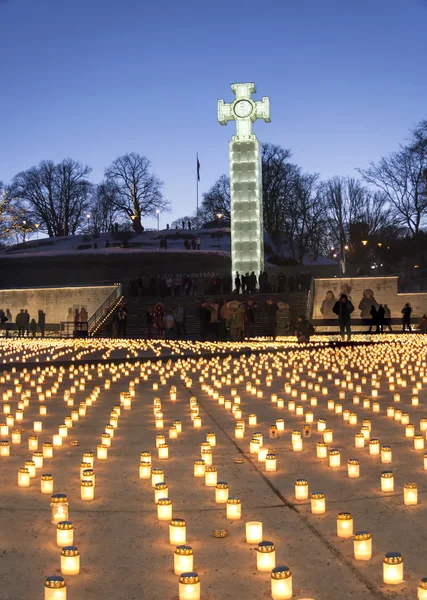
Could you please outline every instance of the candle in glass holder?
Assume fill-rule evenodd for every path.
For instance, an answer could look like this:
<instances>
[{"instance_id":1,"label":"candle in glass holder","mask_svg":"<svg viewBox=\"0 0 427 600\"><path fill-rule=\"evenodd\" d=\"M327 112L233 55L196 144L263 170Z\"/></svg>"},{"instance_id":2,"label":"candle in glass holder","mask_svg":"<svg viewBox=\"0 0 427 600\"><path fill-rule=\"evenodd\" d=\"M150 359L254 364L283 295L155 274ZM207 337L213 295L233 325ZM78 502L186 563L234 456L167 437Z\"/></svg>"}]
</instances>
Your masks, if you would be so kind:
<instances>
[{"instance_id":1,"label":"candle in glass holder","mask_svg":"<svg viewBox=\"0 0 427 600\"><path fill-rule=\"evenodd\" d=\"M284 419L276 419L276 423L277 431L284 431L285 427Z\"/></svg>"},{"instance_id":2,"label":"candle in glass holder","mask_svg":"<svg viewBox=\"0 0 427 600\"><path fill-rule=\"evenodd\" d=\"M420 580L418 584L417 591L417 596L418 600L427 600L427 578L425 577Z\"/></svg>"},{"instance_id":3,"label":"candle in glass holder","mask_svg":"<svg viewBox=\"0 0 427 600\"><path fill-rule=\"evenodd\" d=\"M348 477L351 478L356 478L360 476L360 471L359 460L354 458L350 458L347 462Z\"/></svg>"},{"instance_id":4,"label":"candle in glass holder","mask_svg":"<svg viewBox=\"0 0 427 600\"><path fill-rule=\"evenodd\" d=\"M160 498L167 498L168 496L168 486L166 482L163 481L156 484L154 488L155 499L155 503L157 503Z\"/></svg>"},{"instance_id":5,"label":"candle in glass holder","mask_svg":"<svg viewBox=\"0 0 427 600\"><path fill-rule=\"evenodd\" d=\"M393 462L392 461L392 450L390 446L382 446L381 449L381 463L385 463L384 464Z\"/></svg>"},{"instance_id":6,"label":"candle in glass holder","mask_svg":"<svg viewBox=\"0 0 427 600\"><path fill-rule=\"evenodd\" d=\"M369 454L372 455L379 455L380 453L380 447L379 440L375 438L374 438L370 440L369 445Z\"/></svg>"},{"instance_id":7,"label":"candle in glass holder","mask_svg":"<svg viewBox=\"0 0 427 600\"><path fill-rule=\"evenodd\" d=\"M151 483L153 488L155 488L156 484L164 481L164 471L162 468L152 467L151 472Z\"/></svg>"},{"instance_id":8,"label":"candle in glass holder","mask_svg":"<svg viewBox=\"0 0 427 600\"><path fill-rule=\"evenodd\" d=\"M230 520L239 520L241 517L241 502L240 498L234 497L228 497L226 505L226 518Z\"/></svg>"},{"instance_id":9,"label":"candle in glass holder","mask_svg":"<svg viewBox=\"0 0 427 600\"><path fill-rule=\"evenodd\" d=\"M380 412L380 405L378 401L374 401L372 404L372 408L373 412L378 413Z\"/></svg>"},{"instance_id":10,"label":"candle in glass holder","mask_svg":"<svg viewBox=\"0 0 427 600\"><path fill-rule=\"evenodd\" d=\"M63 577L54 575L56 576L48 576L45 581L44 596L44 600L66 600L67 596L66 591L67 590L65 581Z\"/></svg>"},{"instance_id":11,"label":"candle in glass holder","mask_svg":"<svg viewBox=\"0 0 427 600\"><path fill-rule=\"evenodd\" d=\"M34 461L36 469L44 467L43 466L43 453L40 451L35 451L34 453L33 451L32 460Z\"/></svg>"},{"instance_id":12,"label":"candle in glass holder","mask_svg":"<svg viewBox=\"0 0 427 600\"><path fill-rule=\"evenodd\" d=\"M1 440L0 443L0 456L5 457L11 456L10 455L10 445L8 440Z\"/></svg>"},{"instance_id":13,"label":"candle in glass holder","mask_svg":"<svg viewBox=\"0 0 427 600\"><path fill-rule=\"evenodd\" d=\"M166 444L160 444L158 447L158 458L164 460L169 458L169 454L168 445Z\"/></svg>"},{"instance_id":14,"label":"candle in glass holder","mask_svg":"<svg viewBox=\"0 0 427 600\"><path fill-rule=\"evenodd\" d=\"M324 432L326 428L326 421L323 419L319 419L317 423L317 430L320 432Z\"/></svg>"},{"instance_id":15,"label":"candle in glass holder","mask_svg":"<svg viewBox=\"0 0 427 600\"><path fill-rule=\"evenodd\" d=\"M245 527L246 533L246 542L250 544L257 544L262 541L263 537L263 529L262 522L255 521L251 521L246 523Z\"/></svg>"},{"instance_id":16,"label":"candle in glass holder","mask_svg":"<svg viewBox=\"0 0 427 600\"><path fill-rule=\"evenodd\" d=\"M317 458L327 458L327 450L328 452L327 445L323 442L318 442L316 445L316 450Z\"/></svg>"},{"instance_id":17,"label":"candle in glass holder","mask_svg":"<svg viewBox=\"0 0 427 600\"><path fill-rule=\"evenodd\" d=\"M332 429L328 429L328 428L323 431L323 440L326 444L334 442L333 441L333 434Z\"/></svg>"},{"instance_id":18,"label":"candle in glass holder","mask_svg":"<svg viewBox=\"0 0 427 600\"><path fill-rule=\"evenodd\" d=\"M205 461L201 459L196 459L194 462L194 477L201 478L205 477Z\"/></svg>"},{"instance_id":19,"label":"candle in glass holder","mask_svg":"<svg viewBox=\"0 0 427 600\"><path fill-rule=\"evenodd\" d=\"M30 478L34 478L36 475L36 466L34 461L32 460L28 460L24 462L24 467L28 469L30 474Z\"/></svg>"},{"instance_id":20,"label":"candle in glass holder","mask_svg":"<svg viewBox=\"0 0 427 600\"><path fill-rule=\"evenodd\" d=\"M206 435L206 441L208 441L211 447L216 447L216 434L213 432L208 432Z\"/></svg>"},{"instance_id":21,"label":"candle in glass holder","mask_svg":"<svg viewBox=\"0 0 427 600\"><path fill-rule=\"evenodd\" d=\"M51 509L51 523L56 526L60 521L68 520L69 512L68 498L66 494L57 493L51 495L51 501L50 505Z\"/></svg>"},{"instance_id":22,"label":"candle in glass holder","mask_svg":"<svg viewBox=\"0 0 427 600\"><path fill-rule=\"evenodd\" d=\"M277 467L276 453L269 452L266 456L265 459L265 468L266 472L272 472L276 471Z\"/></svg>"},{"instance_id":23,"label":"candle in glass holder","mask_svg":"<svg viewBox=\"0 0 427 600\"><path fill-rule=\"evenodd\" d=\"M80 554L78 548L75 546L66 546L62 548L61 555L61 573L64 575L76 575L80 573Z\"/></svg>"},{"instance_id":24,"label":"candle in glass holder","mask_svg":"<svg viewBox=\"0 0 427 600\"><path fill-rule=\"evenodd\" d=\"M415 434L415 428L413 424L409 423L408 423L405 428L405 437L408 438L413 438Z\"/></svg>"},{"instance_id":25,"label":"candle in glass holder","mask_svg":"<svg viewBox=\"0 0 427 600\"><path fill-rule=\"evenodd\" d=\"M251 426L257 425L257 418L256 414L253 414L253 413L249 415L248 420L248 424Z\"/></svg>"},{"instance_id":26,"label":"candle in glass holder","mask_svg":"<svg viewBox=\"0 0 427 600\"><path fill-rule=\"evenodd\" d=\"M157 516L159 521L170 521L172 518L172 499L165 497L160 497L157 502Z\"/></svg>"},{"instance_id":27,"label":"candle in glass holder","mask_svg":"<svg viewBox=\"0 0 427 600\"><path fill-rule=\"evenodd\" d=\"M192 572L193 568L193 551L191 546L187 545L178 545L175 550L174 555L174 574L179 575L186 572Z\"/></svg>"},{"instance_id":28,"label":"candle in glass holder","mask_svg":"<svg viewBox=\"0 0 427 600\"><path fill-rule=\"evenodd\" d=\"M57 546L62 548L65 546L72 546L74 539L74 528L72 522L68 521L60 521L57 525Z\"/></svg>"},{"instance_id":29,"label":"candle in glass holder","mask_svg":"<svg viewBox=\"0 0 427 600\"><path fill-rule=\"evenodd\" d=\"M62 436L58 434L54 434L52 437L52 442L54 447L58 447L62 446Z\"/></svg>"},{"instance_id":30,"label":"candle in glass holder","mask_svg":"<svg viewBox=\"0 0 427 600\"><path fill-rule=\"evenodd\" d=\"M18 487L29 487L30 485L30 473L29 469L24 467L25 468L19 468L18 471Z\"/></svg>"},{"instance_id":31,"label":"candle in glass holder","mask_svg":"<svg viewBox=\"0 0 427 600\"><path fill-rule=\"evenodd\" d=\"M390 492L394 491L394 476L392 471L383 471L381 474L381 491L386 492Z\"/></svg>"},{"instance_id":32,"label":"candle in glass holder","mask_svg":"<svg viewBox=\"0 0 427 600\"><path fill-rule=\"evenodd\" d=\"M257 550L257 570L264 572L270 571L275 568L275 547L273 542L269 541L262 541L258 543Z\"/></svg>"},{"instance_id":33,"label":"candle in glass holder","mask_svg":"<svg viewBox=\"0 0 427 600\"><path fill-rule=\"evenodd\" d=\"M179 600L200 600L200 580L198 574L195 572L185 572L181 574L179 580Z\"/></svg>"},{"instance_id":34,"label":"candle in glass holder","mask_svg":"<svg viewBox=\"0 0 427 600\"><path fill-rule=\"evenodd\" d=\"M295 498L298 500L304 500L308 499L308 481L305 479L298 479L295 483Z\"/></svg>"},{"instance_id":35,"label":"candle in glass holder","mask_svg":"<svg viewBox=\"0 0 427 600\"><path fill-rule=\"evenodd\" d=\"M141 461L139 467L139 475L140 479L150 479L151 477L151 463L147 461Z\"/></svg>"},{"instance_id":36,"label":"candle in glass holder","mask_svg":"<svg viewBox=\"0 0 427 600\"><path fill-rule=\"evenodd\" d=\"M179 518L175 518L170 521L169 526L169 538L170 544L175 545L173 546L181 545L186 543L186 524L184 519Z\"/></svg>"},{"instance_id":37,"label":"candle in glass holder","mask_svg":"<svg viewBox=\"0 0 427 600\"><path fill-rule=\"evenodd\" d=\"M32 451L37 450L38 448L38 437L35 435L30 435L28 438L28 449Z\"/></svg>"},{"instance_id":38,"label":"candle in glass holder","mask_svg":"<svg viewBox=\"0 0 427 600\"><path fill-rule=\"evenodd\" d=\"M329 450L329 466L332 468L336 468L340 467L341 462L340 461L340 451L337 449L333 448Z\"/></svg>"},{"instance_id":39,"label":"candle in glass holder","mask_svg":"<svg viewBox=\"0 0 427 600\"><path fill-rule=\"evenodd\" d=\"M363 433L358 433L356 434L355 435L355 447L358 448L363 448L365 445L365 439L366 439Z\"/></svg>"},{"instance_id":40,"label":"candle in glass holder","mask_svg":"<svg viewBox=\"0 0 427 600\"><path fill-rule=\"evenodd\" d=\"M351 514L352 513L345 512L337 514L337 536L341 538L346 538L353 537L353 518Z\"/></svg>"},{"instance_id":41,"label":"candle in glass holder","mask_svg":"<svg viewBox=\"0 0 427 600\"><path fill-rule=\"evenodd\" d=\"M383 563L383 583L390 585L395 585L399 584L403 582L403 560L401 554L397 552L390 552L385 555Z\"/></svg>"},{"instance_id":42,"label":"candle in glass holder","mask_svg":"<svg viewBox=\"0 0 427 600\"><path fill-rule=\"evenodd\" d=\"M422 434L418 434L414 436L414 449L417 450L423 450L424 448L424 438Z\"/></svg>"},{"instance_id":43,"label":"candle in glass holder","mask_svg":"<svg viewBox=\"0 0 427 600\"><path fill-rule=\"evenodd\" d=\"M367 531L360 531L355 533L354 540L354 556L356 560L370 560L372 556L372 541L371 534Z\"/></svg>"},{"instance_id":44,"label":"candle in glass holder","mask_svg":"<svg viewBox=\"0 0 427 600\"><path fill-rule=\"evenodd\" d=\"M407 505L416 505L418 502L418 497L417 484L410 482L404 484L404 504Z\"/></svg>"},{"instance_id":45,"label":"candle in glass holder","mask_svg":"<svg viewBox=\"0 0 427 600\"><path fill-rule=\"evenodd\" d=\"M229 496L229 487L227 482L219 481L221 482L217 482L215 492L215 502L218 503L223 503L223 504L227 503Z\"/></svg>"},{"instance_id":46,"label":"candle in glass holder","mask_svg":"<svg viewBox=\"0 0 427 600\"><path fill-rule=\"evenodd\" d=\"M273 600L288 600L293 597L292 580L292 576L290 570L287 566L280 566L272 569L271 574L271 596Z\"/></svg>"},{"instance_id":47,"label":"candle in glass holder","mask_svg":"<svg viewBox=\"0 0 427 600\"><path fill-rule=\"evenodd\" d=\"M100 460L106 460L108 457L108 447L104 444L98 444L97 447L97 459Z\"/></svg>"},{"instance_id":48,"label":"candle in glass holder","mask_svg":"<svg viewBox=\"0 0 427 600\"><path fill-rule=\"evenodd\" d=\"M19 445L21 442L21 431L18 429L14 429L12 432L12 444L17 445Z\"/></svg>"},{"instance_id":49,"label":"candle in glass holder","mask_svg":"<svg viewBox=\"0 0 427 600\"><path fill-rule=\"evenodd\" d=\"M324 493L318 492L313 492L311 495L311 510L312 514L325 514L326 510L325 496Z\"/></svg>"},{"instance_id":50,"label":"candle in glass holder","mask_svg":"<svg viewBox=\"0 0 427 600\"><path fill-rule=\"evenodd\" d=\"M217 468L213 466L206 466L205 469L205 486L210 487L216 487L217 483Z\"/></svg>"}]
</instances>

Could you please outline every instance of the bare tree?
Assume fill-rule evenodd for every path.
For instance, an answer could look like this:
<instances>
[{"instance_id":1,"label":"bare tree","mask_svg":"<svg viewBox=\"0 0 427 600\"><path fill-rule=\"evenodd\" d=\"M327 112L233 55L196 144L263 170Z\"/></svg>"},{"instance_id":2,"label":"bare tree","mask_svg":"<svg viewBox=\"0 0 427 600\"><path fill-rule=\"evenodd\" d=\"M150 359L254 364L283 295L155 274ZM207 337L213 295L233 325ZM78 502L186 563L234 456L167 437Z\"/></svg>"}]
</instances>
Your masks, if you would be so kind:
<instances>
[{"instance_id":1,"label":"bare tree","mask_svg":"<svg viewBox=\"0 0 427 600\"><path fill-rule=\"evenodd\" d=\"M90 220L91 228L92 232L97 234L99 233L111 231L120 218L119 212L116 206L118 200L117 195L117 188L104 181L95 187L93 191L93 197L89 208L91 217Z\"/></svg>"},{"instance_id":2,"label":"bare tree","mask_svg":"<svg viewBox=\"0 0 427 600\"><path fill-rule=\"evenodd\" d=\"M291 251L292 257L301 264L305 256L309 254L316 258L325 247L325 233L327 229L327 217L325 206L322 201L322 196L319 191L318 174L299 173L295 176L292 196L287 204L283 233Z\"/></svg>"},{"instance_id":3,"label":"bare tree","mask_svg":"<svg viewBox=\"0 0 427 600\"><path fill-rule=\"evenodd\" d=\"M295 192L296 180L299 173L297 166L289 162L291 155L290 150L285 149L280 146L267 143L262 143L262 168L263 202L264 228L273 238L280 236L285 231L285 222L290 202Z\"/></svg>"},{"instance_id":4,"label":"bare tree","mask_svg":"<svg viewBox=\"0 0 427 600\"><path fill-rule=\"evenodd\" d=\"M208 192L204 193L199 213L199 217L202 222L212 222L217 220L217 215L221 213L223 220L230 220L231 216L230 199L230 180L227 175L223 174L219 178L209 190Z\"/></svg>"},{"instance_id":5,"label":"bare tree","mask_svg":"<svg viewBox=\"0 0 427 600\"><path fill-rule=\"evenodd\" d=\"M413 236L417 236L427 219L426 171L427 167L427 136L423 139L423 132L427 127L423 122L415 133L411 145L401 146L398 151L380 159L377 163L371 163L369 169L358 169L367 183L374 185L384 193L391 206L396 217L402 225L408 228Z\"/></svg>"},{"instance_id":6,"label":"bare tree","mask_svg":"<svg viewBox=\"0 0 427 600\"><path fill-rule=\"evenodd\" d=\"M107 184L115 189L113 203L117 210L131 220L134 231L138 232L142 230L141 218L147 216L154 216L157 210L164 211L169 210L169 203L164 199L162 190L163 184L150 170L150 162L147 158L136 153L131 153L119 157L104 171Z\"/></svg>"},{"instance_id":7,"label":"bare tree","mask_svg":"<svg viewBox=\"0 0 427 600\"><path fill-rule=\"evenodd\" d=\"M10 191L15 203L27 221L39 225L41 231L45 231L50 237L74 235L83 224L91 195L92 185L87 178L91 171L89 167L68 158L55 165L52 161L42 161L37 167L33 167L16 175L12 182Z\"/></svg>"}]
</instances>

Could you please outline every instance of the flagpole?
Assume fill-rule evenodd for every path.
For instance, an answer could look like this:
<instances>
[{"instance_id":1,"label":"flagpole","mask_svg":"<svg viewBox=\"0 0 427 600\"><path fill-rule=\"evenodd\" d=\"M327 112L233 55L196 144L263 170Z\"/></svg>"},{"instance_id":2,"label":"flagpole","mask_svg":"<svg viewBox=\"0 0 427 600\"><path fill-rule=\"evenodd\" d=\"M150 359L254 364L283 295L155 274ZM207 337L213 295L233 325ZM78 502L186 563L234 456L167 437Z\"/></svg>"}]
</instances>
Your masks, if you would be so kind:
<instances>
[{"instance_id":1,"label":"flagpole","mask_svg":"<svg viewBox=\"0 0 427 600\"><path fill-rule=\"evenodd\" d=\"M198 153L196 153L196 163L197 167L196 171L196 227L198 230L199 226L199 166Z\"/></svg>"}]
</instances>

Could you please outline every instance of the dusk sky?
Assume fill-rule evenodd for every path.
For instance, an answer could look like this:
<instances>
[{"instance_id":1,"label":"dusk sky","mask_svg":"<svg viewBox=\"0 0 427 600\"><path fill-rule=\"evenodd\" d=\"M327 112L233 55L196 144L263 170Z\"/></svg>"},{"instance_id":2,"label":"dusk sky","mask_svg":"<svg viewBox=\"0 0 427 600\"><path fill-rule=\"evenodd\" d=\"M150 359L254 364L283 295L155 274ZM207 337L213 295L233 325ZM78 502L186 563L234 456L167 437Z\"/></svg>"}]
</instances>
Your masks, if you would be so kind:
<instances>
[{"instance_id":1,"label":"dusk sky","mask_svg":"<svg viewBox=\"0 0 427 600\"><path fill-rule=\"evenodd\" d=\"M0 0L1 49L0 54L0 180L7 182L18 172L46 159L60 160L67 156L91 165L93 182L102 180L104 168L118 155L135 151L150 158L155 172L165 183L165 195L172 204L172 212L161 217L162 225L196 209L196 151L201 163L200 195L207 190L221 173L228 172L228 142L235 129L233 122L222 128L217 121L217 99L232 100L231 82L255 81L259 97L269 95L271 103L271 124L260 122L254 128L260 140L274 142L292 150L293 160L303 168L325 176L355 174L354 170L397 148L414 125L427 116L427 0L294 0L255 1L135 0ZM144 223L153 227L153 219Z\"/></svg>"}]
</instances>

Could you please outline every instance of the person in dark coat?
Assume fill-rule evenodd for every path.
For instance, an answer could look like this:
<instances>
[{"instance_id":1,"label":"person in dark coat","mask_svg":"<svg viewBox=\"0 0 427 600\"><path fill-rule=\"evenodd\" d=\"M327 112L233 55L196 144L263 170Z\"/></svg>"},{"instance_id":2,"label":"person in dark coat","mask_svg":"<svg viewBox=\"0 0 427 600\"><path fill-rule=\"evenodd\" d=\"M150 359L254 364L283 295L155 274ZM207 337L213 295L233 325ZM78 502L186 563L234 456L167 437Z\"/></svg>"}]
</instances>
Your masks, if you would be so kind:
<instances>
[{"instance_id":1,"label":"person in dark coat","mask_svg":"<svg viewBox=\"0 0 427 600\"><path fill-rule=\"evenodd\" d=\"M272 299L268 299L266 304L266 308L267 316L268 320L269 334L274 340L276 337L277 326L276 313L278 308L276 303Z\"/></svg>"},{"instance_id":2,"label":"person in dark coat","mask_svg":"<svg viewBox=\"0 0 427 600\"><path fill-rule=\"evenodd\" d=\"M371 317L371 321L368 332L371 333L373 327L375 326L375 333L379 333L379 332L378 311L375 305L372 305L371 308L370 313Z\"/></svg>"},{"instance_id":3,"label":"person in dark coat","mask_svg":"<svg viewBox=\"0 0 427 600\"><path fill-rule=\"evenodd\" d=\"M402 332L405 332L406 328L407 328L410 333L411 329L410 320L412 310L410 304L406 303L401 312L402 316Z\"/></svg>"},{"instance_id":4,"label":"person in dark coat","mask_svg":"<svg viewBox=\"0 0 427 600\"><path fill-rule=\"evenodd\" d=\"M295 327L295 334L299 342L309 342L310 336L314 334L314 328L312 324L308 321L305 315L299 315Z\"/></svg>"},{"instance_id":5,"label":"person in dark coat","mask_svg":"<svg viewBox=\"0 0 427 600\"><path fill-rule=\"evenodd\" d=\"M364 290L361 301L358 306L360 313L360 317L364 319L368 319L371 315L371 307L374 306L376 310L378 308L378 304L375 299L374 294L372 290L368 288Z\"/></svg>"},{"instance_id":6,"label":"person in dark coat","mask_svg":"<svg viewBox=\"0 0 427 600\"><path fill-rule=\"evenodd\" d=\"M241 282L240 277L238 272L236 272L236 276L234 281L235 285L235 292L236 294L240 294Z\"/></svg>"},{"instance_id":7,"label":"person in dark coat","mask_svg":"<svg viewBox=\"0 0 427 600\"><path fill-rule=\"evenodd\" d=\"M46 323L45 318L46 320L46 315L43 310L39 310L38 313L38 326L40 330L41 335L42 339L45 335L45 329Z\"/></svg>"},{"instance_id":8,"label":"person in dark coat","mask_svg":"<svg viewBox=\"0 0 427 600\"><path fill-rule=\"evenodd\" d=\"M385 320L385 309L384 307L381 303L378 308L377 315L378 313L378 329L379 333L383 333L384 326Z\"/></svg>"},{"instance_id":9,"label":"person in dark coat","mask_svg":"<svg viewBox=\"0 0 427 600\"><path fill-rule=\"evenodd\" d=\"M351 337L351 315L354 310L354 306L348 299L347 295L343 293L340 298L335 304L332 310L338 317L341 337L344 341L345 333L347 334L347 340L350 341Z\"/></svg>"},{"instance_id":10,"label":"person in dark coat","mask_svg":"<svg viewBox=\"0 0 427 600\"><path fill-rule=\"evenodd\" d=\"M384 324L387 328L389 332L392 332L391 319L391 311L387 304L384 304Z\"/></svg>"},{"instance_id":11,"label":"person in dark coat","mask_svg":"<svg viewBox=\"0 0 427 600\"><path fill-rule=\"evenodd\" d=\"M24 309L21 309L19 313L17 315L15 320L18 331L18 336L20 337L24 337L26 329L26 321L27 323L25 312L24 314Z\"/></svg>"},{"instance_id":12,"label":"person in dark coat","mask_svg":"<svg viewBox=\"0 0 427 600\"><path fill-rule=\"evenodd\" d=\"M199 311L200 326L200 330L201 340L204 341L206 340L208 335L211 316L210 310L208 309L206 301L203 301L200 306Z\"/></svg>"},{"instance_id":13,"label":"person in dark coat","mask_svg":"<svg viewBox=\"0 0 427 600\"><path fill-rule=\"evenodd\" d=\"M37 323L35 319L31 319L29 327L31 331L31 334L33 338L36 337L37 329Z\"/></svg>"}]
</instances>

